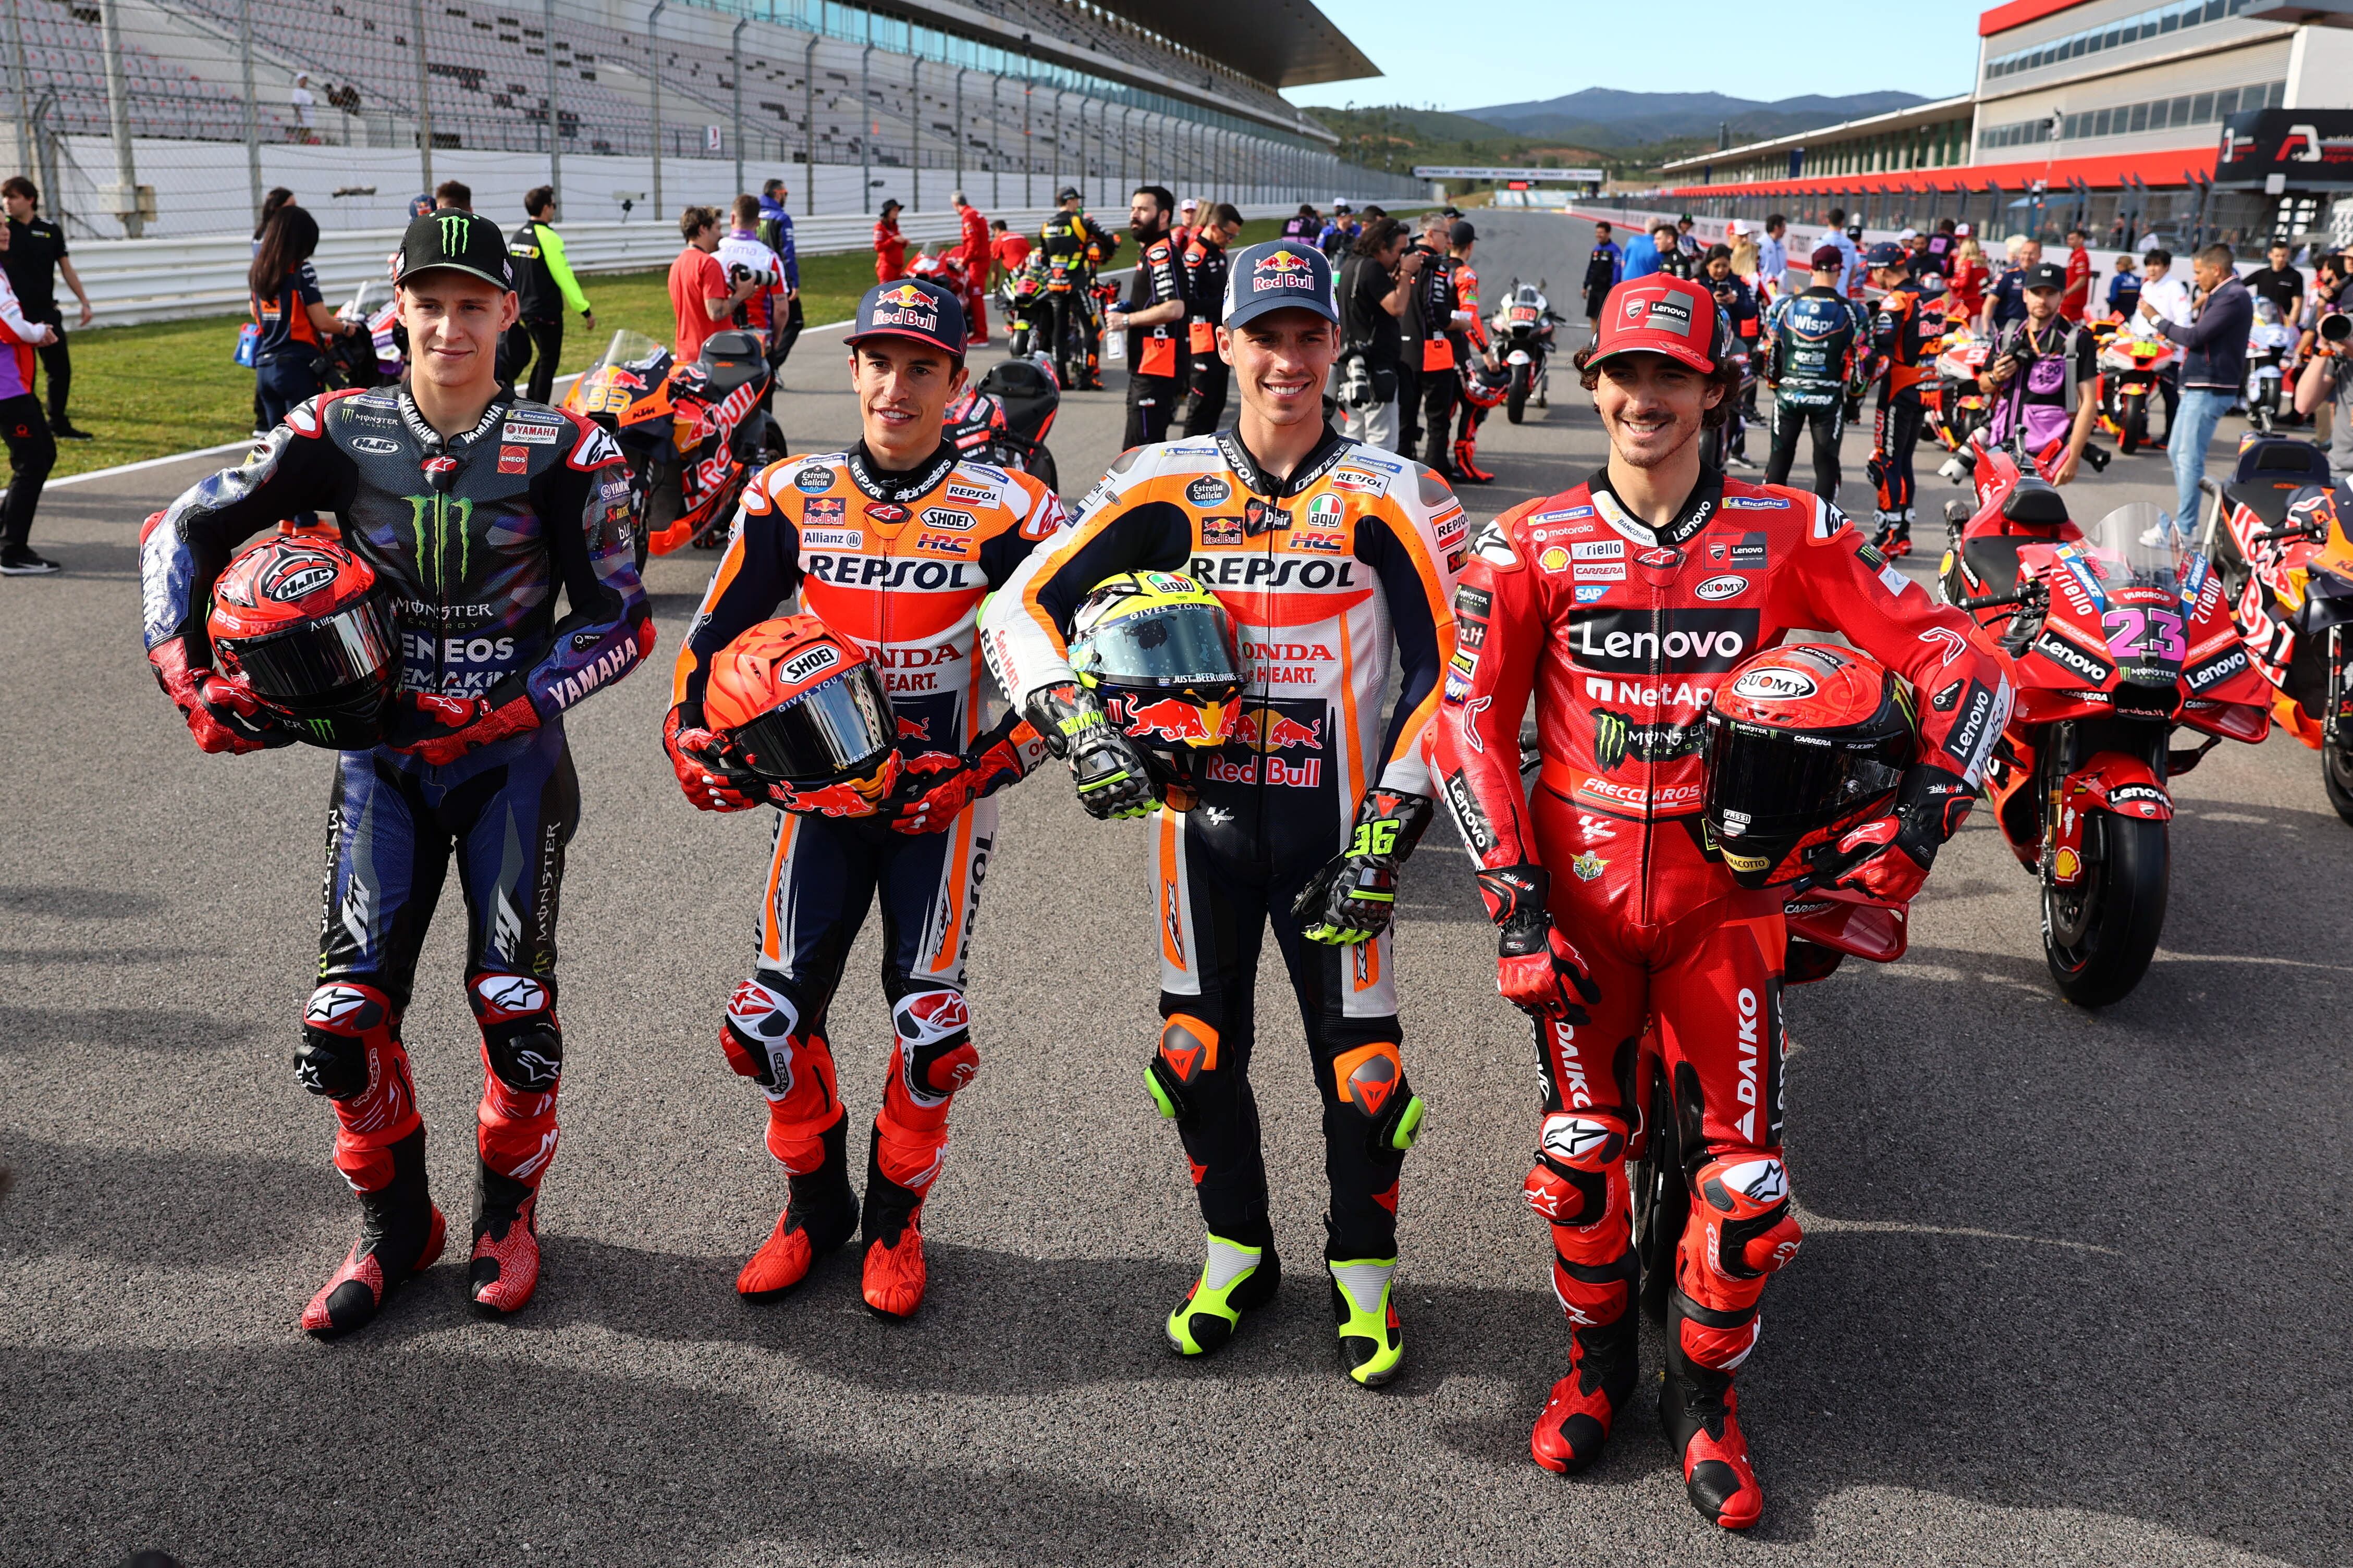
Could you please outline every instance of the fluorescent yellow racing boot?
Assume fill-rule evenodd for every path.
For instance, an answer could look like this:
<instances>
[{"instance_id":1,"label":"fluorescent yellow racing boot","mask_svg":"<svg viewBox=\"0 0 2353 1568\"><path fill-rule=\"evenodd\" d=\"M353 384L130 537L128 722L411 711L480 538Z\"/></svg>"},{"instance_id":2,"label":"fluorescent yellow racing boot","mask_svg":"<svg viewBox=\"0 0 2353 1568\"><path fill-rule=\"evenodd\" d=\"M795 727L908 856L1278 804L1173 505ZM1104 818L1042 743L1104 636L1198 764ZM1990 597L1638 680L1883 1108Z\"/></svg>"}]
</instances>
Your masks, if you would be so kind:
<instances>
[{"instance_id":1,"label":"fluorescent yellow racing boot","mask_svg":"<svg viewBox=\"0 0 2353 1568\"><path fill-rule=\"evenodd\" d=\"M1167 1341L1176 1352L1187 1357L1208 1354L1226 1345L1239 1327L1241 1312L1263 1306L1273 1299L1280 1279L1280 1264L1271 1245L1252 1247L1209 1233L1207 1237L1207 1258L1202 1274L1165 1323Z\"/></svg>"},{"instance_id":2,"label":"fluorescent yellow racing boot","mask_svg":"<svg viewBox=\"0 0 2353 1568\"><path fill-rule=\"evenodd\" d=\"M1392 1277L1399 1260L1392 1258L1333 1260L1327 1264L1332 1279L1332 1300L1345 1370L1349 1377L1363 1386L1375 1387L1389 1382L1400 1369L1404 1350L1401 1324L1391 1297Z\"/></svg>"}]
</instances>

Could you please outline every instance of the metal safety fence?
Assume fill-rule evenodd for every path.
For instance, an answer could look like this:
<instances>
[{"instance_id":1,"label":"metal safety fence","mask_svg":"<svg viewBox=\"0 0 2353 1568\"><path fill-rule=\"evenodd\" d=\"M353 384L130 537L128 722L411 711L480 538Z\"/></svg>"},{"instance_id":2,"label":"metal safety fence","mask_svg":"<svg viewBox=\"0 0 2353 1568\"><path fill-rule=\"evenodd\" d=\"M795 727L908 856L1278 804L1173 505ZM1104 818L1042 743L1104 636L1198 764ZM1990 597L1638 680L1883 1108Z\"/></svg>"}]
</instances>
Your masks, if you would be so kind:
<instances>
[{"instance_id":1,"label":"metal safety fence","mask_svg":"<svg viewBox=\"0 0 2353 1568\"><path fill-rule=\"evenodd\" d=\"M554 185L573 221L674 216L679 205L784 178L797 216L871 213L891 197L914 210L945 208L950 191L976 184L995 207L1046 205L1065 184L1118 206L1135 182L1240 204L1411 197L1414 181L1341 163L1322 130L1269 89L1076 0L975 0L969 28L955 34L827 0L0 0L0 95L19 169L32 174L76 238L149 237L249 230L263 192L284 184L332 229L377 227L444 179L491 184Z\"/></svg>"}]
</instances>

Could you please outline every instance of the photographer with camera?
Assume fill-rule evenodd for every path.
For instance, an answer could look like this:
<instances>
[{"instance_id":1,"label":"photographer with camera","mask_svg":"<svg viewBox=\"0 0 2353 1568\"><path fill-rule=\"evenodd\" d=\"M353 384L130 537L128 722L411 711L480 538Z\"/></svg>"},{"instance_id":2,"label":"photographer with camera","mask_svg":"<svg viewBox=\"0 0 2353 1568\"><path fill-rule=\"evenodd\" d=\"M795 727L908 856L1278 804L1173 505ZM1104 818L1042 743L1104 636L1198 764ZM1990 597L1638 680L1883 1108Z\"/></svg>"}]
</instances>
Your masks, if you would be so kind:
<instances>
[{"instance_id":1,"label":"photographer with camera","mask_svg":"<svg viewBox=\"0 0 2353 1568\"><path fill-rule=\"evenodd\" d=\"M2353 347L2353 315L2347 312L2342 297L2348 281L2343 273L2329 267L2336 258L2324 258L2311 307L2307 357L2294 386L2294 409L2297 416L2311 419L2325 402L2333 408L2327 448L2331 473L2340 479L2353 473L2353 380L2341 369L2349 347Z\"/></svg>"}]
</instances>

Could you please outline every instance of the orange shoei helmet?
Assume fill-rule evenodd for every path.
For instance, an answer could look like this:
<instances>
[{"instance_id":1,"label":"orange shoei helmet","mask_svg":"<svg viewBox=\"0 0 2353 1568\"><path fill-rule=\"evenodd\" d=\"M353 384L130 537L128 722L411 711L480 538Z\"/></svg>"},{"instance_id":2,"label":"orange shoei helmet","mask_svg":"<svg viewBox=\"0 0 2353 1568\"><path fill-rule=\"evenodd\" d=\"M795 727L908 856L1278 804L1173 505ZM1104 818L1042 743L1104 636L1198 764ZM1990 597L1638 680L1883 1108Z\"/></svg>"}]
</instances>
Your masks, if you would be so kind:
<instances>
[{"instance_id":1,"label":"orange shoei helmet","mask_svg":"<svg viewBox=\"0 0 2353 1568\"><path fill-rule=\"evenodd\" d=\"M1916 719L1908 685L1852 647L1793 643L1756 654L1725 675L1704 721L1704 825L1736 883L1756 889L1796 881L1842 834L1891 800L1917 750Z\"/></svg>"},{"instance_id":2,"label":"orange shoei helmet","mask_svg":"<svg viewBox=\"0 0 2353 1568\"><path fill-rule=\"evenodd\" d=\"M890 795L901 773L896 720L878 672L860 647L813 615L800 614L765 621L740 634L713 659L703 699L705 721L726 737L733 752L754 773L789 786L801 799L801 808L845 817L871 816Z\"/></svg>"},{"instance_id":3,"label":"orange shoei helmet","mask_svg":"<svg viewBox=\"0 0 2353 1568\"><path fill-rule=\"evenodd\" d=\"M373 566L330 535L289 530L266 536L237 553L216 581L206 626L215 661L224 673L242 680L264 708L309 742L339 750L372 747L381 740L381 718L399 679L400 640Z\"/></svg>"}]
</instances>

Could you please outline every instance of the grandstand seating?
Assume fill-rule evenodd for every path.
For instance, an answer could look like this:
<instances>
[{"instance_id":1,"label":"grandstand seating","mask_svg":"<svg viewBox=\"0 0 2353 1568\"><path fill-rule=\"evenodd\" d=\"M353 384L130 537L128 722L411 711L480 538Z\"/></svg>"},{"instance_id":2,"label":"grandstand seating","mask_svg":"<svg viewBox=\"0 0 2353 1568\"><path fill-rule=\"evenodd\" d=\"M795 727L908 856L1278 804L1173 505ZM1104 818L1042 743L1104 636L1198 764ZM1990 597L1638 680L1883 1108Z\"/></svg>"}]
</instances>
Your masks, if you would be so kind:
<instances>
[{"instance_id":1,"label":"grandstand seating","mask_svg":"<svg viewBox=\"0 0 2353 1568\"><path fill-rule=\"evenodd\" d=\"M100 15L92 0L16 0L32 97L37 105L45 93L55 95L55 109L45 123L57 133L110 135L111 117L100 29ZM185 68L126 41L123 60L132 132L140 136L240 141L245 133L242 99L237 91L202 81ZM263 133L274 139L283 134L276 116L264 118ZM13 81L13 61L8 62L0 84Z\"/></svg>"}]
</instances>

